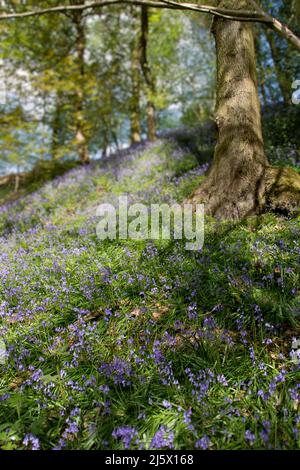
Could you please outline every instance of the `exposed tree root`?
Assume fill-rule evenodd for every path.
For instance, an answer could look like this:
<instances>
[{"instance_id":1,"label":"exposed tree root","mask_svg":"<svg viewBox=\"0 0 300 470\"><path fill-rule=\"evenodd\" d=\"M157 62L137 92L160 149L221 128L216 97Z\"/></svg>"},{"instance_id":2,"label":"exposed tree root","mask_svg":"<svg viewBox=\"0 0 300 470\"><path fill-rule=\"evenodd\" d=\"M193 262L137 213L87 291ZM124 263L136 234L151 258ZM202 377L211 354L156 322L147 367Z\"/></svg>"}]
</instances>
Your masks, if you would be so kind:
<instances>
[{"instance_id":1,"label":"exposed tree root","mask_svg":"<svg viewBox=\"0 0 300 470\"><path fill-rule=\"evenodd\" d=\"M232 184L225 186L221 182L218 184L216 179L210 174L200 187L196 189L192 195L184 202L189 203L196 204L205 203L205 213L221 219L235 220L239 220L251 215L270 211L281 214L286 215L298 213L300 209L300 176L295 170L288 168L284 168L266 167L262 175L254 180L241 178L238 180L233 180Z\"/></svg>"},{"instance_id":2,"label":"exposed tree root","mask_svg":"<svg viewBox=\"0 0 300 470\"><path fill-rule=\"evenodd\" d=\"M267 167L265 174L265 209L279 213L288 214L298 213L300 209L300 175L294 170L290 168L281 168Z\"/></svg>"}]
</instances>

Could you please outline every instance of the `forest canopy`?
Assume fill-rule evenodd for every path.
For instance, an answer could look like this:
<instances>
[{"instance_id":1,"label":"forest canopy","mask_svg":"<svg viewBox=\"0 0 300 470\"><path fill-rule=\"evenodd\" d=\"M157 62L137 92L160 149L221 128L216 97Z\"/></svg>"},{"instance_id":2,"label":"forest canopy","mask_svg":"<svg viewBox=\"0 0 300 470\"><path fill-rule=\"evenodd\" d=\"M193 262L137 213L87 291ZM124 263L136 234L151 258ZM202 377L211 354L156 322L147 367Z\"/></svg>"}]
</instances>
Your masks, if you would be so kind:
<instances>
[{"instance_id":1,"label":"forest canopy","mask_svg":"<svg viewBox=\"0 0 300 470\"><path fill-rule=\"evenodd\" d=\"M92 155L99 157L129 142L138 144L146 135L151 142L155 139L158 126L163 129L191 121L202 122L212 116L214 99L216 98L215 120L218 136L213 164L207 181L190 200L207 202L207 213L224 217L240 218L272 206L274 210L292 211L299 206L299 177L291 170L278 171L270 166L263 147L259 92L266 105L274 98L274 82L268 87L266 73L269 61L273 62L280 99L287 105L292 99L300 48L297 2L274 2L273 8L266 2L223 0L206 5L173 1L115 0L88 2L58 2L3 2L0 16L2 33L2 72L5 91L2 133L3 160L18 170L35 160L79 157L82 162L89 162ZM209 38L210 32L214 34L217 60L217 77L212 65L214 58L213 43ZM210 24L204 13L214 20ZM257 70L255 53L259 57ZM228 71L228 61L233 63Z\"/></svg>"}]
</instances>

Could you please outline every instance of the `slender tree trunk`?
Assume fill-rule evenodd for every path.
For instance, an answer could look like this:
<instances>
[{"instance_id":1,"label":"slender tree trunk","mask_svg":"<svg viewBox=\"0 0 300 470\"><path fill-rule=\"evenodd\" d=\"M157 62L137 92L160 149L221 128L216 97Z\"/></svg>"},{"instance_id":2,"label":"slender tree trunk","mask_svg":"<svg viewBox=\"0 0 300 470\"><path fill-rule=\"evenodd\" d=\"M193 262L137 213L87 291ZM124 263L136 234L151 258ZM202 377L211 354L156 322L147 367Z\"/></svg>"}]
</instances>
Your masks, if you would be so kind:
<instances>
[{"instance_id":1,"label":"slender tree trunk","mask_svg":"<svg viewBox=\"0 0 300 470\"><path fill-rule=\"evenodd\" d=\"M51 156L53 161L58 159L59 143L59 128L60 122L58 116L57 110L55 110L55 114L52 123L52 132L51 151Z\"/></svg>"},{"instance_id":2,"label":"slender tree trunk","mask_svg":"<svg viewBox=\"0 0 300 470\"><path fill-rule=\"evenodd\" d=\"M102 157L102 159L106 159L107 155L107 146L104 145L102 149L101 159Z\"/></svg>"},{"instance_id":3,"label":"slender tree trunk","mask_svg":"<svg viewBox=\"0 0 300 470\"><path fill-rule=\"evenodd\" d=\"M119 151L120 149L120 147L117 134L114 129L111 130L112 136L112 138L114 143L116 147L116 150Z\"/></svg>"},{"instance_id":4,"label":"slender tree trunk","mask_svg":"<svg viewBox=\"0 0 300 470\"><path fill-rule=\"evenodd\" d=\"M284 103L287 105L291 104L291 99L292 81L289 76L288 70L282 68L280 62L280 53L276 45L275 37L273 32L266 30L265 33L271 52L277 78L278 83L280 88Z\"/></svg>"},{"instance_id":5,"label":"slender tree trunk","mask_svg":"<svg viewBox=\"0 0 300 470\"><path fill-rule=\"evenodd\" d=\"M293 10L295 14L297 22L298 22L299 28L300 26L300 4L299 0L294 0L293 3Z\"/></svg>"},{"instance_id":6,"label":"slender tree trunk","mask_svg":"<svg viewBox=\"0 0 300 470\"><path fill-rule=\"evenodd\" d=\"M16 173L15 178L15 184L14 191L15 193L18 192L20 184L20 177L19 173L20 172Z\"/></svg>"},{"instance_id":7,"label":"slender tree trunk","mask_svg":"<svg viewBox=\"0 0 300 470\"><path fill-rule=\"evenodd\" d=\"M256 54L257 54L257 62L258 82L259 86L263 100L264 107L265 106L267 106L268 102L266 88L265 84L266 82L266 77L262 51L261 46L261 37L258 32L256 27L254 38Z\"/></svg>"},{"instance_id":8,"label":"slender tree trunk","mask_svg":"<svg viewBox=\"0 0 300 470\"><path fill-rule=\"evenodd\" d=\"M74 15L74 21L76 29L76 48L78 72L78 81L76 91L76 103L75 116L76 124L75 122L76 130L75 139L80 160L84 163L89 163L90 160L87 139L85 130L84 107L84 97L85 75L85 61L84 57L86 45L86 41L84 21L82 12L76 12Z\"/></svg>"},{"instance_id":9,"label":"slender tree trunk","mask_svg":"<svg viewBox=\"0 0 300 470\"><path fill-rule=\"evenodd\" d=\"M108 131L106 125L106 123L104 123L103 136L102 153L102 159L105 159L107 156L107 152L109 144Z\"/></svg>"},{"instance_id":10,"label":"slender tree trunk","mask_svg":"<svg viewBox=\"0 0 300 470\"><path fill-rule=\"evenodd\" d=\"M148 48L149 26L149 10L147 6L142 6L141 9L141 66L146 85L147 107L147 118L148 140L155 141L156 135L155 111L154 98L156 89L154 76L151 69L148 59Z\"/></svg>"},{"instance_id":11,"label":"slender tree trunk","mask_svg":"<svg viewBox=\"0 0 300 470\"><path fill-rule=\"evenodd\" d=\"M59 158L60 133L61 119L61 95L59 91L57 93L54 113L52 121L52 131L51 152L52 160L55 160Z\"/></svg>"},{"instance_id":12,"label":"slender tree trunk","mask_svg":"<svg viewBox=\"0 0 300 470\"><path fill-rule=\"evenodd\" d=\"M268 104L268 102L266 90L265 83L265 76L263 71L262 70L259 84L263 101L263 104L266 108Z\"/></svg>"},{"instance_id":13,"label":"slender tree trunk","mask_svg":"<svg viewBox=\"0 0 300 470\"><path fill-rule=\"evenodd\" d=\"M190 202L205 202L205 212L219 218L232 219L241 219L248 215L258 213L268 205L275 209L288 208L293 208L300 203L300 179L296 173L288 170L288 174L269 167L264 150L261 121L261 116L257 82L255 54L253 31L251 24L215 18L213 28L216 43L217 61L217 87L216 122L218 130L218 138L213 161L209 174L203 184L191 197ZM235 0L224 0L218 5L229 8L243 8L244 2ZM289 190L291 181L294 190Z\"/></svg>"},{"instance_id":14,"label":"slender tree trunk","mask_svg":"<svg viewBox=\"0 0 300 470\"><path fill-rule=\"evenodd\" d=\"M140 41L137 31L131 45L131 99L130 108L131 130L131 143L134 144L141 142L141 123L140 100L141 83L140 70L140 57L141 53L140 48ZM133 15L135 20L137 16Z\"/></svg>"}]
</instances>

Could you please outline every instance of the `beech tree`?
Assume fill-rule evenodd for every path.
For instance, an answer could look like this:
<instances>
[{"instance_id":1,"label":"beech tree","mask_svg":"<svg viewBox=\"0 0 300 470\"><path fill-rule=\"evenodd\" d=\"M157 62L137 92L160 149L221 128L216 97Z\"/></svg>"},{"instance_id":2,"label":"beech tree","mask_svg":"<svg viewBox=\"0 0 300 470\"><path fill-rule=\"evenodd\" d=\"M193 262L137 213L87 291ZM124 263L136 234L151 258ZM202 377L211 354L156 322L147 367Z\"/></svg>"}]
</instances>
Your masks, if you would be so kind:
<instances>
[{"instance_id":1,"label":"beech tree","mask_svg":"<svg viewBox=\"0 0 300 470\"><path fill-rule=\"evenodd\" d=\"M74 10L71 15L72 21L75 27L76 60L77 66L76 93L75 125L75 141L78 148L79 159L84 163L89 163L90 159L85 126L84 111L85 87L85 57L86 45L85 18L82 10L75 11ZM72 3L77 4L84 4L84 1L80 0L72 0Z\"/></svg>"},{"instance_id":2,"label":"beech tree","mask_svg":"<svg viewBox=\"0 0 300 470\"><path fill-rule=\"evenodd\" d=\"M205 181L190 199L194 202L205 201L207 213L223 218L238 219L260 212L268 207L278 211L290 211L298 207L300 202L300 176L292 169L278 169L270 167L265 153L262 134L261 113L258 92L253 28L251 24L238 22L214 17L213 32L215 37L217 58L217 86L216 123L218 130L218 139L212 166ZM233 10L247 7L248 1L224 0L218 3L219 7Z\"/></svg>"},{"instance_id":3,"label":"beech tree","mask_svg":"<svg viewBox=\"0 0 300 470\"><path fill-rule=\"evenodd\" d=\"M131 108L131 140L132 144L141 142L141 108L140 103L142 87L142 75L144 79L146 94L146 107L147 129L147 138L151 141L155 140L156 135L155 108L154 100L155 96L155 78L152 72L148 56L149 22L149 11L147 6L141 6L140 11L133 9L132 14L134 21L133 27L135 33L132 39L130 48L131 52L131 79L132 85Z\"/></svg>"}]
</instances>

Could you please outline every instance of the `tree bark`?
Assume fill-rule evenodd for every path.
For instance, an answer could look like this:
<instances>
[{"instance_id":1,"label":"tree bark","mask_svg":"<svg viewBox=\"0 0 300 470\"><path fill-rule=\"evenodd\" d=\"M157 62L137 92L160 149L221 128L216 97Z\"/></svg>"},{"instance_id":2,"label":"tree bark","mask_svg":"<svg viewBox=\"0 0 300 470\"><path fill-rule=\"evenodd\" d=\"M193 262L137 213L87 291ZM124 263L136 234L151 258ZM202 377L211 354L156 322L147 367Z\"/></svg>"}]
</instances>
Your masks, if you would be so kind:
<instances>
[{"instance_id":1,"label":"tree bark","mask_svg":"<svg viewBox=\"0 0 300 470\"><path fill-rule=\"evenodd\" d=\"M248 23L244 23L215 18L213 26L213 32L215 37L217 57L217 85L216 122L218 130L218 138L212 165L206 180L194 193L188 201L193 203L204 202L206 213L223 219L240 219L260 212L270 205L278 211L282 206L285 211L289 208L293 209L300 204L300 192L297 188L300 179L295 171L287 177L278 174L274 169L270 168L265 154L262 133L260 104L258 94L254 40L252 26ZM228 8L243 8L242 2L235 0L224 0L218 5ZM288 187L287 182L293 180L295 191ZM280 184L280 190L277 195L276 189Z\"/></svg>"},{"instance_id":2,"label":"tree bark","mask_svg":"<svg viewBox=\"0 0 300 470\"><path fill-rule=\"evenodd\" d=\"M78 72L78 77L76 90L75 119L75 140L80 160L84 163L89 163L90 161L87 138L85 130L84 107L84 97L85 75L85 57L84 59L86 44L86 40L83 13L80 11L73 14L74 22L76 30L76 49Z\"/></svg>"},{"instance_id":3,"label":"tree bark","mask_svg":"<svg viewBox=\"0 0 300 470\"><path fill-rule=\"evenodd\" d=\"M155 81L149 62L148 57L148 48L149 26L149 10L147 6L142 6L141 9L141 67L145 81L146 86L147 106L146 112L147 114L147 120L148 140L153 141L156 139L156 130L155 113L155 109L154 98L156 90Z\"/></svg>"}]
</instances>

